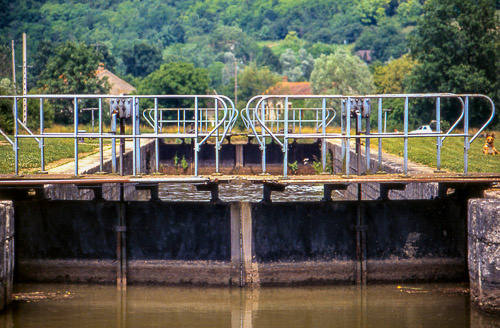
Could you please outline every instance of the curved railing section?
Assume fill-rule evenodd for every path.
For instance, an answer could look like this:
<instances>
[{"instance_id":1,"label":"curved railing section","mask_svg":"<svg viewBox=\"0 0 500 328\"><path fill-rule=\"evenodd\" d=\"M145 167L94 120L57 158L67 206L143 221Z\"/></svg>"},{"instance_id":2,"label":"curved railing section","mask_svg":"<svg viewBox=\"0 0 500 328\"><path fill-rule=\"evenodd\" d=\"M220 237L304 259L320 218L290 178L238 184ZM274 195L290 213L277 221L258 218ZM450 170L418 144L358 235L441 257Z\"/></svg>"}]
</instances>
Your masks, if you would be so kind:
<instances>
[{"instance_id":1,"label":"curved railing section","mask_svg":"<svg viewBox=\"0 0 500 328\"><path fill-rule=\"evenodd\" d=\"M0 133L12 145L15 159L15 174L19 175L19 140L25 138L33 138L38 142L41 153L40 171L45 172L44 138L69 138L74 139L74 150L75 176L78 176L78 141L82 138L95 138L99 139L100 165L100 170L103 171L103 139L111 139L112 153L112 172L118 172L116 151L116 140L133 139L133 148L132 171L134 176L141 173L140 168L141 159L140 144L140 139L155 139L155 171L159 172L159 139L179 139L190 138L194 140L194 175L198 176L198 157L201 145L206 144L210 138L214 143L216 163L215 171L219 173L219 153L223 140L231 131L238 117L238 113L231 99L225 96L213 95L135 95L127 96L105 95L28 95L24 96L0 96L0 99L11 99L13 108L14 135L12 139L0 129ZM74 130L69 133L50 133L45 131L44 124L44 101L59 102L64 102L69 105L73 115L71 124ZM23 99L38 99L40 103L40 117L38 129L38 133L31 132L19 119L19 102ZM97 107L91 109L98 111L98 132L88 132L79 130L79 119L83 106L91 101ZM117 130L117 123L118 119L123 127L126 121L132 125L131 132L125 134L125 129ZM183 103L183 108L162 108L159 104L174 103ZM111 127L109 131L105 131L103 125L105 121L109 123ZM119 172L123 174L123 160L120 156L120 163ZM142 104L154 105L144 110L141 108ZM145 130L142 123L147 123L152 129ZM20 128L27 130L29 134L22 134ZM213 104L213 107L207 107L206 104Z\"/></svg>"},{"instance_id":2,"label":"curved railing section","mask_svg":"<svg viewBox=\"0 0 500 328\"><path fill-rule=\"evenodd\" d=\"M471 144L484 130L488 124L492 121L495 114L495 107L493 101L485 95L469 94L431 93L433 94L390 94L350 96L338 95L264 95L256 96L249 100L246 107L241 113L245 126L258 142L262 153L262 171L266 173L266 142L271 139L281 146L284 155L283 176L287 177L288 157L288 145L291 139L320 139L322 143L322 165L324 173L326 166L326 150L325 143L327 139L340 139L342 144L342 161L345 175L349 176L351 158L349 151L352 139L356 141L356 152L360 153L360 140L365 139L366 168L370 168L370 140L374 138L378 139L378 162L380 171L382 160L382 144L384 138L397 138L404 139L404 174L408 175L408 139L420 137L436 137L437 169L441 170L441 154L443 141L449 137L458 137L464 139L464 174L468 174L468 153ZM434 102L436 127L436 131L429 133L414 133L409 131L409 113L413 104L424 99ZM404 132L385 132L385 122L382 118L384 111L384 102L390 99L400 99L404 101L404 108L401 120L404 126ZM469 124L470 102L472 98L483 99L490 107L490 115L475 134L470 134ZM442 131L441 106L441 99L454 99L461 109L461 114L446 132ZM309 119L302 119L301 112L303 108L294 104L298 103L302 104L307 102L319 105L311 110L316 111L316 115L309 115ZM377 116L377 121L371 120L373 106ZM329 127L333 125L340 126L340 133ZM307 129L303 129L302 123L313 124ZM371 131L371 126L375 123L377 127L377 131ZM358 172L361 167L358 159ZM298 123L300 130L295 129ZM460 126L463 132L457 131ZM297 112L301 113L298 120ZM337 111L342 114L336 116Z\"/></svg>"}]
</instances>

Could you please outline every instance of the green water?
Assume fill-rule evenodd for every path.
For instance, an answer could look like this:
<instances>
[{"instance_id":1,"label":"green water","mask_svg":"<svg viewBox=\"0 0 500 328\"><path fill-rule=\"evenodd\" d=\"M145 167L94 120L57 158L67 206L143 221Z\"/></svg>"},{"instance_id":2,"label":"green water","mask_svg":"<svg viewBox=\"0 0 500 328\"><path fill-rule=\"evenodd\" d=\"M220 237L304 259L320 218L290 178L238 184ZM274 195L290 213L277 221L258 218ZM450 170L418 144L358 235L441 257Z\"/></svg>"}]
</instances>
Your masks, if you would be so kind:
<instances>
[{"instance_id":1,"label":"green water","mask_svg":"<svg viewBox=\"0 0 500 328\"><path fill-rule=\"evenodd\" d=\"M418 327L494 327L500 324L499 320L481 316L470 309L466 285L446 284L368 286L363 289L352 286L241 289L237 288L192 288L147 286L130 286L123 292L112 286L88 285L30 284L15 286L15 300L12 306L0 315L0 327L218 327Z\"/></svg>"}]
</instances>

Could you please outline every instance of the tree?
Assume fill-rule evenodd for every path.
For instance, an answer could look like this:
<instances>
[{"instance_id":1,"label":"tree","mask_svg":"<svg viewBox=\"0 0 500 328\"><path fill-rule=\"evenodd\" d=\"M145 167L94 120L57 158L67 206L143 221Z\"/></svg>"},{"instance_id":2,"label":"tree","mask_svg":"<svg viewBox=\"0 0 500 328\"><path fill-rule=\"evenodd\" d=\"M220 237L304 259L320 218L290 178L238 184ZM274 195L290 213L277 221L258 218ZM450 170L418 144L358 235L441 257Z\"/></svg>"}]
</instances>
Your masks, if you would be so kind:
<instances>
[{"instance_id":1,"label":"tree","mask_svg":"<svg viewBox=\"0 0 500 328\"><path fill-rule=\"evenodd\" d=\"M315 94L338 94L349 95L366 94L370 93L374 90L374 86L372 76L366 64L356 56L350 54L343 49L339 48L333 54L326 56L323 55L315 61L315 65L310 78L312 89Z\"/></svg>"},{"instance_id":2,"label":"tree","mask_svg":"<svg viewBox=\"0 0 500 328\"><path fill-rule=\"evenodd\" d=\"M414 36L410 42L412 57L418 61L409 80L410 91L417 92L483 93L492 96L497 102L500 98L499 71L500 67L499 56L500 44L498 27L495 20L495 0L464 1L460 0L428 0L424 5L424 14L419 21ZM471 125L477 125L484 122L489 112L489 106L473 106L478 109L469 113ZM451 106L444 104L442 115L446 120L453 121L459 115L460 107L453 111ZM422 107L421 111L429 111L430 107Z\"/></svg>"},{"instance_id":3,"label":"tree","mask_svg":"<svg viewBox=\"0 0 500 328\"><path fill-rule=\"evenodd\" d=\"M290 49L286 49L286 50L280 57L280 62L282 69L282 74L288 77L290 81L295 82L299 81L303 77L303 73L300 66L297 65L297 59L294 52Z\"/></svg>"},{"instance_id":4,"label":"tree","mask_svg":"<svg viewBox=\"0 0 500 328\"><path fill-rule=\"evenodd\" d=\"M390 61L387 65L380 65L375 67L373 77L376 88L376 92L382 94L398 94L405 93L406 87L407 79L411 74L412 70L416 63L411 58L409 55L405 55L398 59ZM391 126L395 124L400 125L404 123L404 99L386 99L384 102L384 108L388 108L391 109L391 113L389 114L388 121ZM416 115L415 111L410 111L409 113L411 122L418 124L428 124L430 120L430 116Z\"/></svg>"},{"instance_id":5,"label":"tree","mask_svg":"<svg viewBox=\"0 0 500 328\"><path fill-rule=\"evenodd\" d=\"M372 59L384 62L390 59L395 59L400 57L407 52L407 45L405 37L399 30L399 27L388 22L384 22L377 26L370 27L365 29L356 42L355 50L372 50Z\"/></svg>"},{"instance_id":6,"label":"tree","mask_svg":"<svg viewBox=\"0 0 500 328\"><path fill-rule=\"evenodd\" d=\"M269 69L276 72L280 72L281 71L281 67L279 59L279 57L275 55L269 47L265 46L264 46L260 55L257 59L257 61L261 66L265 66L269 67Z\"/></svg>"},{"instance_id":7,"label":"tree","mask_svg":"<svg viewBox=\"0 0 500 328\"><path fill-rule=\"evenodd\" d=\"M181 62L164 63L159 69L153 72L145 78L137 90L139 94L187 95L206 94L209 87L210 80L206 69L202 68L195 68L193 64ZM194 102L183 99L174 99L176 100L162 101L160 102L162 106L192 106ZM146 103L142 108L151 107L152 103Z\"/></svg>"},{"instance_id":8,"label":"tree","mask_svg":"<svg viewBox=\"0 0 500 328\"><path fill-rule=\"evenodd\" d=\"M105 94L109 89L109 84L105 81L99 80L96 75L99 62L102 60L102 56L92 48L83 43L66 42L55 49L53 56L48 59L45 69L41 72L38 84L42 92L50 94ZM53 104L56 112L55 122L66 123L72 121L73 113L73 105L71 101L61 101Z\"/></svg>"},{"instance_id":9,"label":"tree","mask_svg":"<svg viewBox=\"0 0 500 328\"><path fill-rule=\"evenodd\" d=\"M311 54L308 53L305 49L301 48L298 54L298 58L300 65L301 70L306 80L309 80L310 76L311 73L314 67L314 60Z\"/></svg>"},{"instance_id":10,"label":"tree","mask_svg":"<svg viewBox=\"0 0 500 328\"><path fill-rule=\"evenodd\" d=\"M263 94L266 90L280 81L279 75L270 71L268 67L259 68L253 63L250 65L245 67L238 77L238 108L243 108L248 100L252 97L258 95Z\"/></svg>"},{"instance_id":11,"label":"tree","mask_svg":"<svg viewBox=\"0 0 500 328\"><path fill-rule=\"evenodd\" d=\"M162 62L162 56L160 50L155 47L150 45L146 43L134 44L131 48L124 50L121 56L125 66L126 74L131 74L135 76L143 77L148 75L159 68Z\"/></svg>"}]
</instances>

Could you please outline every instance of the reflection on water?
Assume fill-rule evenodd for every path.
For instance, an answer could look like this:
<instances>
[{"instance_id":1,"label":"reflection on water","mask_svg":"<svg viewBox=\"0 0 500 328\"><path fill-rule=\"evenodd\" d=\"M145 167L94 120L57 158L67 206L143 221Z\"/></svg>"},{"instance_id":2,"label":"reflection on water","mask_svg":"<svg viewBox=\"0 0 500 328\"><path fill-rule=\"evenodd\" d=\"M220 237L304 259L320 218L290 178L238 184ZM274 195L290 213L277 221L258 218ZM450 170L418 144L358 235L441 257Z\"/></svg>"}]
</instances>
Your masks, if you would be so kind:
<instances>
[{"instance_id":1,"label":"reflection on water","mask_svg":"<svg viewBox=\"0 0 500 328\"><path fill-rule=\"evenodd\" d=\"M259 184L244 183L236 181L232 183L224 183L219 185L219 198L224 202L240 201L247 202L257 202L262 200L263 190L263 186ZM197 191L194 185L187 184L160 184L159 193L160 199L167 201L209 201L211 197L210 192L206 191ZM291 185L286 187L285 192L272 192L272 201L276 202L285 201L320 201L323 197L323 185ZM342 194L340 192L332 191L332 198L341 198Z\"/></svg>"},{"instance_id":2,"label":"reflection on water","mask_svg":"<svg viewBox=\"0 0 500 328\"><path fill-rule=\"evenodd\" d=\"M402 289L395 285L369 286L363 289L353 286L242 289L234 288L198 288L129 286L126 291L117 290L115 286L89 285L20 285L16 287L18 301L8 310L0 315L0 327L187 327L324 327L467 327L471 326L494 327L496 321L470 312L468 294L463 292L463 285L447 284L433 285L404 285ZM38 295L34 301L25 295ZM26 294L30 292L39 294Z\"/></svg>"}]
</instances>

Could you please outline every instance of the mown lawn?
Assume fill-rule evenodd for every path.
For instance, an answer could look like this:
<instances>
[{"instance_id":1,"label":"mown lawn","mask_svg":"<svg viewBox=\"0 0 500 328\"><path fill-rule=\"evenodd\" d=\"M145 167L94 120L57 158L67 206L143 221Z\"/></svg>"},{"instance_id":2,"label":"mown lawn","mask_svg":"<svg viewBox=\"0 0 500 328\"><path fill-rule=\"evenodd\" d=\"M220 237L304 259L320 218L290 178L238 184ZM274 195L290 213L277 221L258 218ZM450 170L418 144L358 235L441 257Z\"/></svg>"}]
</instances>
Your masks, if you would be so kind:
<instances>
[{"instance_id":1,"label":"mown lawn","mask_svg":"<svg viewBox=\"0 0 500 328\"><path fill-rule=\"evenodd\" d=\"M500 173L500 155L483 155L482 148L485 142L485 138L478 137L471 145L469 152L469 165L468 172ZM464 138L447 138L443 143L441 154L441 169L448 171L460 173L464 170ZM409 138L408 145L408 155L410 160L425 165L436 168L437 166L436 159L437 157L436 138ZM403 157L404 149L404 143L403 139L383 139L382 146L384 152L390 153L398 156ZM378 147L378 140L372 140L373 147ZM497 147L500 143L499 140Z\"/></svg>"}]
</instances>

